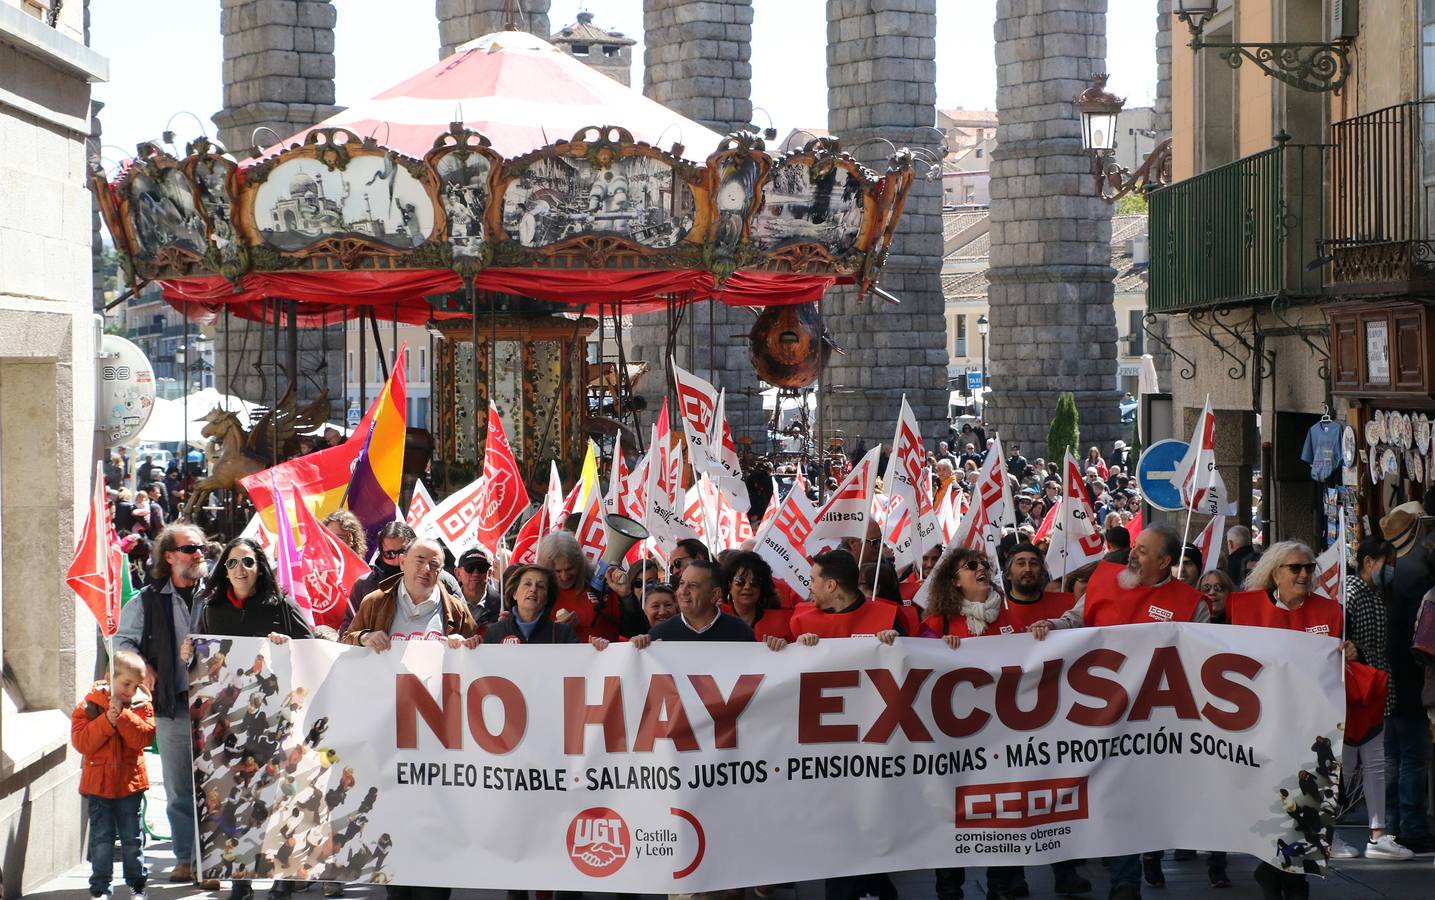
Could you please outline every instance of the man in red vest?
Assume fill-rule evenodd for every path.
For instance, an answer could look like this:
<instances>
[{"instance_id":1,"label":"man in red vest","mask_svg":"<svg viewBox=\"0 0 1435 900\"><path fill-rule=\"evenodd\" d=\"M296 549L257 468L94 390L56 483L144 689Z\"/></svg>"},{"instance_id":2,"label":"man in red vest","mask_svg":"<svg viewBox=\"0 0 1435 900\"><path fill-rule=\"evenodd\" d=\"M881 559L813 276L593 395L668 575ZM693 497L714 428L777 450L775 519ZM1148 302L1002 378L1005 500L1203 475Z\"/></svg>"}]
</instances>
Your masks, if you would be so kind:
<instances>
[{"instance_id":1,"label":"man in red vest","mask_svg":"<svg viewBox=\"0 0 1435 900\"><path fill-rule=\"evenodd\" d=\"M859 585L859 572L856 559L846 550L838 549L820 554L812 559L811 608L800 608L792 617L790 627L797 640L807 646L814 646L821 637L845 637L872 635L889 644L902 633L898 607L894 604L865 600Z\"/></svg>"},{"instance_id":2,"label":"man in red vest","mask_svg":"<svg viewBox=\"0 0 1435 900\"><path fill-rule=\"evenodd\" d=\"M1173 576L1173 571L1182 559L1181 536L1169 525L1155 524L1144 528L1133 543L1128 562L1124 567L1112 562L1100 562L1088 584L1084 597L1061 617L1033 622L1028 629L1039 641L1051 630L1087 626L1099 627L1156 622L1210 622L1210 609L1202 593ZM1139 854L1104 858L1111 882L1110 900L1130 900L1141 896L1142 859Z\"/></svg>"},{"instance_id":3,"label":"man in red vest","mask_svg":"<svg viewBox=\"0 0 1435 900\"><path fill-rule=\"evenodd\" d=\"M1045 586L1050 580L1043 555L1037 547L1029 543L1019 543L1013 547L1007 557L1005 576L1006 594L1002 618L1017 633L1027 630L1033 622L1057 618L1070 610L1077 601L1071 593L1044 590Z\"/></svg>"}]
</instances>

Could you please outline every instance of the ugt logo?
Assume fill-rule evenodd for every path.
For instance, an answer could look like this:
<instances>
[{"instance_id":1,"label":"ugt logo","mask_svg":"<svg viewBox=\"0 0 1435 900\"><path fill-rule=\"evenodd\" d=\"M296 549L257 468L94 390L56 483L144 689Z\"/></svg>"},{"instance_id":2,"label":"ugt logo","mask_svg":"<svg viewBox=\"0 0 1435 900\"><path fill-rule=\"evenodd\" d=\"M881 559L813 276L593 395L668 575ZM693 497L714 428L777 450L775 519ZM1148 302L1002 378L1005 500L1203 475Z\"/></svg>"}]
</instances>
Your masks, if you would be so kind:
<instances>
[{"instance_id":1,"label":"ugt logo","mask_svg":"<svg viewBox=\"0 0 1435 900\"><path fill-rule=\"evenodd\" d=\"M567 832L567 847L570 858L579 871L591 877L604 877L612 874L622 867L630 853L631 841L628 827L620 815L610 808L596 807L583 810L571 822Z\"/></svg>"}]
</instances>

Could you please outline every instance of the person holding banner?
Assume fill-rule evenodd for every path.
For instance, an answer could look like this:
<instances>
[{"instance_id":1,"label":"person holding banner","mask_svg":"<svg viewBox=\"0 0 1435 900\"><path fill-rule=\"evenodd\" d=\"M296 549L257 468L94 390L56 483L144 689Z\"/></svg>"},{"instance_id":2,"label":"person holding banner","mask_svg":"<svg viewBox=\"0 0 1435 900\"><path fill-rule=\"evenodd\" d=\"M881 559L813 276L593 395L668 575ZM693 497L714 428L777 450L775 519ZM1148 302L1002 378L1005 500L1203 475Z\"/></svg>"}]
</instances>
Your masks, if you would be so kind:
<instances>
[{"instance_id":1,"label":"person holding banner","mask_svg":"<svg viewBox=\"0 0 1435 900\"><path fill-rule=\"evenodd\" d=\"M1343 609L1336 601L1313 593L1311 589L1316 569L1315 555L1306 544L1296 541L1286 541L1271 546L1261 558L1247 579L1244 591L1231 594L1226 604L1231 624L1284 629L1327 635L1338 640L1343 636ZM1260 862L1253 875L1267 900L1309 896L1305 873L1280 870L1266 862ZM1355 658L1355 647L1348 642L1342 642L1346 660Z\"/></svg>"},{"instance_id":2,"label":"person holding banner","mask_svg":"<svg viewBox=\"0 0 1435 900\"><path fill-rule=\"evenodd\" d=\"M940 638L955 650L963 639L997 632L997 624L1002 612L1002 594L993 588L990 577L991 564L983 550L972 548L959 548L943 557L931 574L925 617L918 635Z\"/></svg>"},{"instance_id":3,"label":"person holding banner","mask_svg":"<svg viewBox=\"0 0 1435 900\"><path fill-rule=\"evenodd\" d=\"M812 559L811 607L800 608L793 614L791 627L799 642L807 646L815 646L822 637L846 637L872 635L888 645L903 633L899 608L893 604L866 600L861 592L857 562L845 549L823 552Z\"/></svg>"},{"instance_id":4,"label":"person holding banner","mask_svg":"<svg viewBox=\"0 0 1435 900\"><path fill-rule=\"evenodd\" d=\"M1007 589L1003 612L1004 624L1017 632L1025 632L1033 622L1061 616L1078 602L1074 593L1046 590L1046 586L1051 580L1048 574L1044 556L1037 547L1029 543L1018 543L1007 553L1004 580Z\"/></svg>"},{"instance_id":5,"label":"person holding banner","mask_svg":"<svg viewBox=\"0 0 1435 900\"><path fill-rule=\"evenodd\" d=\"M236 537L227 544L218 558L218 567L198 599L203 604L197 631L208 635L225 636L266 637L280 645L293 638L303 639L312 638L312 631L303 614L280 588L267 556L256 540L246 537ZM255 895L248 879L234 879L229 900L247 900ZM276 879L269 893L270 898L286 897L293 893L294 883ZM195 659L192 655L189 664L193 667ZM218 869L208 874L219 875Z\"/></svg>"},{"instance_id":6,"label":"person holding banner","mask_svg":"<svg viewBox=\"0 0 1435 900\"><path fill-rule=\"evenodd\" d=\"M363 599L380 587L380 583L392 579L400 573L400 565L406 551L416 538L414 529L402 521L387 522L377 534L378 545L370 572L357 580L351 589L346 619L341 627L341 632L347 632ZM439 578L446 590L455 595L461 594L461 588L456 579L446 571L440 571Z\"/></svg>"},{"instance_id":7,"label":"person holding banner","mask_svg":"<svg viewBox=\"0 0 1435 900\"><path fill-rule=\"evenodd\" d=\"M483 640L485 644L566 644L578 643L578 639L573 629L566 623L555 621L552 615L553 603L558 594L557 578L552 571L536 565L521 565L510 568L504 578L504 607L510 612L486 630Z\"/></svg>"},{"instance_id":8,"label":"person holding banner","mask_svg":"<svg viewBox=\"0 0 1435 900\"><path fill-rule=\"evenodd\" d=\"M751 627L757 640L762 641L772 635L789 642L793 638L790 628L791 610L782 609L771 567L756 552L739 551L729 555L721 568L723 580L727 587L727 600L722 607L724 611L735 615Z\"/></svg>"},{"instance_id":9,"label":"person holding banner","mask_svg":"<svg viewBox=\"0 0 1435 900\"><path fill-rule=\"evenodd\" d=\"M1027 628L1037 640L1043 640L1051 630L1086 626L1099 627L1170 621L1209 622L1210 613L1204 597L1191 586L1173 577L1172 572L1182 554L1182 541L1175 529L1162 523L1145 528L1133 543L1126 566L1104 561L1097 566L1082 598L1061 616L1033 621ZM1131 854L1103 859L1111 881L1110 898L1139 898L1142 875L1142 855ZM1164 879L1154 867L1150 879L1158 886L1164 884Z\"/></svg>"},{"instance_id":10,"label":"person holding banner","mask_svg":"<svg viewBox=\"0 0 1435 900\"><path fill-rule=\"evenodd\" d=\"M393 640L446 640L451 647L464 646L472 648L478 644L478 628L459 592L440 582L445 551L437 539L424 537L414 540L402 554L399 575L381 581L376 589L362 599L352 621L340 639L343 643L363 645L379 653L388 650ZM408 528L401 523L388 523L384 531L395 525ZM390 540L381 536L381 546L386 546Z\"/></svg>"},{"instance_id":11,"label":"person holding banner","mask_svg":"<svg viewBox=\"0 0 1435 900\"><path fill-rule=\"evenodd\" d=\"M748 642L756 639L751 628L736 616L722 611L719 606L724 596L724 587L721 571L716 564L705 560L692 560L686 564L676 592L679 614L654 626L648 635L635 636L631 641L633 648L641 650L658 640L724 642ZM778 636L766 639L770 649L779 650L788 642Z\"/></svg>"}]
</instances>

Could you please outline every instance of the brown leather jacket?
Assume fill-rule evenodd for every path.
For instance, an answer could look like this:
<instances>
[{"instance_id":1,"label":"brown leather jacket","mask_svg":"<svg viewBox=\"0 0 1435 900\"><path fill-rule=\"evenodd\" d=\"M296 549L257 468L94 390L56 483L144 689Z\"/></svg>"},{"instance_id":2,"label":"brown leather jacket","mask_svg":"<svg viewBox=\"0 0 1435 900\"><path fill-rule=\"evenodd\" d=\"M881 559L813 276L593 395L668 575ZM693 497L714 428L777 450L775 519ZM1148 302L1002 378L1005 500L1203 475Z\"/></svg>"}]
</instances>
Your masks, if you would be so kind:
<instances>
[{"instance_id":1,"label":"brown leather jacket","mask_svg":"<svg viewBox=\"0 0 1435 900\"><path fill-rule=\"evenodd\" d=\"M357 611L347 630L340 638L341 642L358 645L363 632L380 629L387 633L393 621L397 598L397 588L403 576L401 572L379 583L378 589L368 594L361 600ZM466 638L478 634L478 628L463 599L449 592L441 582L434 589L439 592L443 611L444 631L446 635L460 635Z\"/></svg>"}]
</instances>

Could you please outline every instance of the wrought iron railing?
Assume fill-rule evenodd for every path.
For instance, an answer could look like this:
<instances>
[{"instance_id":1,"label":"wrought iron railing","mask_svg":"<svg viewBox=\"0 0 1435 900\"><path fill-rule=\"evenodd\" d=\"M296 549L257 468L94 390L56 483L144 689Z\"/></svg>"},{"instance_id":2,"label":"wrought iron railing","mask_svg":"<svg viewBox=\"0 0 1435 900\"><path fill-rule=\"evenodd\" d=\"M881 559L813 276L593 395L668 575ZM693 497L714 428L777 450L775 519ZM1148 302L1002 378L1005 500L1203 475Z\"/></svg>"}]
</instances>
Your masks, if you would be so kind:
<instances>
[{"instance_id":1,"label":"wrought iron railing","mask_svg":"<svg viewBox=\"0 0 1435 900\"><path fill-rule=\"evenodd\" d=\"M1285 135L1277 135L1277 146L1150 193L1151 257L1148 310L1164 313L1240 305L1281 296L1293 299L1317 296L1321 291L1323 262L1320 251L1324 217L1323 167L1324 145L1293 145Z\"/></svg>"},{"instance_id":2,"label":"wrought iron railing","mask_svg":"<svg viewBox=\"0 0 1435 900\"><path fill-rule=\"evenodd\" d=\"M1330 230L1326 244L1332 261L1330 283L1337 292L1387 289L1400 292L1408 290L1410 281L1434 262L1424 210L1428 193L1427 182L1435 182L1435 153L1426 153L1435 125L1435 102L1414 100L1333 123L1330 156Z\"/></svg>"}]
</instances>

